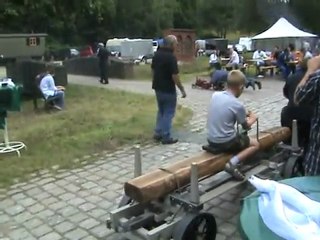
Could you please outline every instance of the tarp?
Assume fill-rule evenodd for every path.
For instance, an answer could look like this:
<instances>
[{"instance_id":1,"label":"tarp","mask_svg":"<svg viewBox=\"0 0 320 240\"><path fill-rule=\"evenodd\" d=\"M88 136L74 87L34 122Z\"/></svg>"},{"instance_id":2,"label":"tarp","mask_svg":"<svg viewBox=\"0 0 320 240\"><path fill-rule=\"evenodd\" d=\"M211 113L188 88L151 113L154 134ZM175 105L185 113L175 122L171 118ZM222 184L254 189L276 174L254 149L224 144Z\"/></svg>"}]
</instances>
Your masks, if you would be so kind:
<instances>
[{"instance_id":1,"label":"tarp","mask_svg":"<svg viewBox=\"0 0 320 240\"><path fill-rule=\"evenodd\" d=\"M272 39L281 38L303 38L316 37L318 36L307 32L305 32L299 29L294 26L284 18L280 18L276 23L267 30L253 37L252 40Z\"/></svg>"},{"instance_id":2,"label":"tarp","mask_svg":"<svg viewBox=\"0 0 320 240\"><path fill-rule=\"evenodd\" d=\"M260 195L258 192L254 192L254 193L245 198L242 203L242 210L240 216L240 231L242 238L247 240L251 239L258 240L284 240L273 233L264 223L259 213L258 204L258 199ZM300 191L313 200L320 202L320 188L319 190L320 177L301 177L297 178L287 179L281 182L293 187Z\"/></svg>"}]
</instances>

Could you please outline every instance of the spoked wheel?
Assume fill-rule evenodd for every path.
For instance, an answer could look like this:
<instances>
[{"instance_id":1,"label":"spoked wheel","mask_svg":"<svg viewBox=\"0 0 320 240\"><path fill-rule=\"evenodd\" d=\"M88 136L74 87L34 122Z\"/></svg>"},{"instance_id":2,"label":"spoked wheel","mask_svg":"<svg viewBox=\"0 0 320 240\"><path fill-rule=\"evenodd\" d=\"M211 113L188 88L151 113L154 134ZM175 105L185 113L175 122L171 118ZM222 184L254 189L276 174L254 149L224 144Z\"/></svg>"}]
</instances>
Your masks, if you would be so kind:
<instances>
[{"instance_id":1,"label":"spoked wheel","mask_svg":"<svg viewBox=\"0 0 320 240\"><path fill-rule=\"evenodd\" d=\"M282 175L285 178L289 178L302 176L304 175L303 171L302 160L303 162L303 157L301 156L291 156L286 162L283 168Z\"/></svg>"},{"instance_id":2,"label":"spoked wheel","mask_svg":"<svg viewBox=\"0 0 320 240\"><path fill-rule=\"evenodd\" d=\"M193 214L189 214L181 220L179 224L175 227L173 235L173 239L176 240L215 240L216 238L217 231L217 227L215 219L213 215L208 213L195 213Z\"/></svg>"}]
</instances>

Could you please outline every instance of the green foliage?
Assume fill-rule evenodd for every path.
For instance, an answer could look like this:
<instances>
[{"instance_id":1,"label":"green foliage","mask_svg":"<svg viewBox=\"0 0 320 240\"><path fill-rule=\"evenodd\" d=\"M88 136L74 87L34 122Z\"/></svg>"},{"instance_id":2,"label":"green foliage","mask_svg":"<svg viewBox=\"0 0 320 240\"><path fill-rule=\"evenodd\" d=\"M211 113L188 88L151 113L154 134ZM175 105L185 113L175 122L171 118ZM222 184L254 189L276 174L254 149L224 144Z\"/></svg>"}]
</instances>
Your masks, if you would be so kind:
<instances>
[{"instance_id":1,"label":"green foliage","mask_svg":"<svg viewBox=\"0 0 320 240\"><path fill-rule=\"evenodd\" d=\"M320 28L315 20L320 8L320 1L316 0L303 1L299 0L284 1L280 0L212 0L208 1L202 0L80 0L40 0L1 0L0 9L0 32L4 33L13 32L46 32L57 42L73 45L91 43L97 41L103 41L111 37L147 37L152 38L161 36L164 29L171 28L194 28L201 35L217 35L223 37L236 30L241 32L252 33L263 30L281 16L291 16L307 28L316 32L320 32Z\"/></svg>"}]
</instances>

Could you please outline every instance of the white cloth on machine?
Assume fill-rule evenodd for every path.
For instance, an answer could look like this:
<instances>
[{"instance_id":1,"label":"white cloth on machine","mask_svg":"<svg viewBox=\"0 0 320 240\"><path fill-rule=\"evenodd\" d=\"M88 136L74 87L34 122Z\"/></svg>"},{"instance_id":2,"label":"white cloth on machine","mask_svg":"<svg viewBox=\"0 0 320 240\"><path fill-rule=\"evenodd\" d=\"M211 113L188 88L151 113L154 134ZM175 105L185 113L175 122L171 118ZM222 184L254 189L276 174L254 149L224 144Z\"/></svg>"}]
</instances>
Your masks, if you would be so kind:
<instances>
[{"instance_id":1,"label":"white cloth on machine","mask_svg":"<svg viewBox=\"0 0 320 240\"><path fill-rule=\"evenodd\" d=\"M262 180L252 175L248 180L261 194L258 200L259 213L265 225L273 232L279 236L287 240L320 240L320 203L312 200L294 188L290 186L271 180Z\"/></svg>"}]
</instances>

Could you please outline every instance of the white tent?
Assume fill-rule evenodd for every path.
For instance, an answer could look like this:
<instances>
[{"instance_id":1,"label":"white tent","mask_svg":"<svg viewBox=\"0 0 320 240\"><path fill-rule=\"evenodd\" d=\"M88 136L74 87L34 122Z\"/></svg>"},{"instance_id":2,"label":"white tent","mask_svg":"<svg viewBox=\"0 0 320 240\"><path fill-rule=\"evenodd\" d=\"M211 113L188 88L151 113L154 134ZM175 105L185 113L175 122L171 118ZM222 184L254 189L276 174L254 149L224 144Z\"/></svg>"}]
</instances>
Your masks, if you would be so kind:
<instances>
[{"instance_id":1,"label":"white tent","mask_svg":"<svg viewBox=\"0 0 320 240\"><path fill-rule=\"evenodd\" d=\"M266 39L283 38L302 38L317 37L316 35L306 32L303 31L297 28L290 23L284 18L280 18L276 23L267 30L264 32L253 37L252 40Z\"/></svg>"},{"instance_id":2,"label":"white tent","mask_svg":"<svg viewBox=\"0 0 320 240\"><path fill-rule=\"evenodd\" d=\"M271 51L273 50L274 46L278 46L283 49L283 48L287 47L289 43L295 44L296 50L302 47L305 41L314 45L316 40L316 35L303 31L297 28L290 23L284 18L280 18L276 23L267 30L257 35L252 38L253 47L256 49L261 49Z\"/></svg>"}]
</instances>

